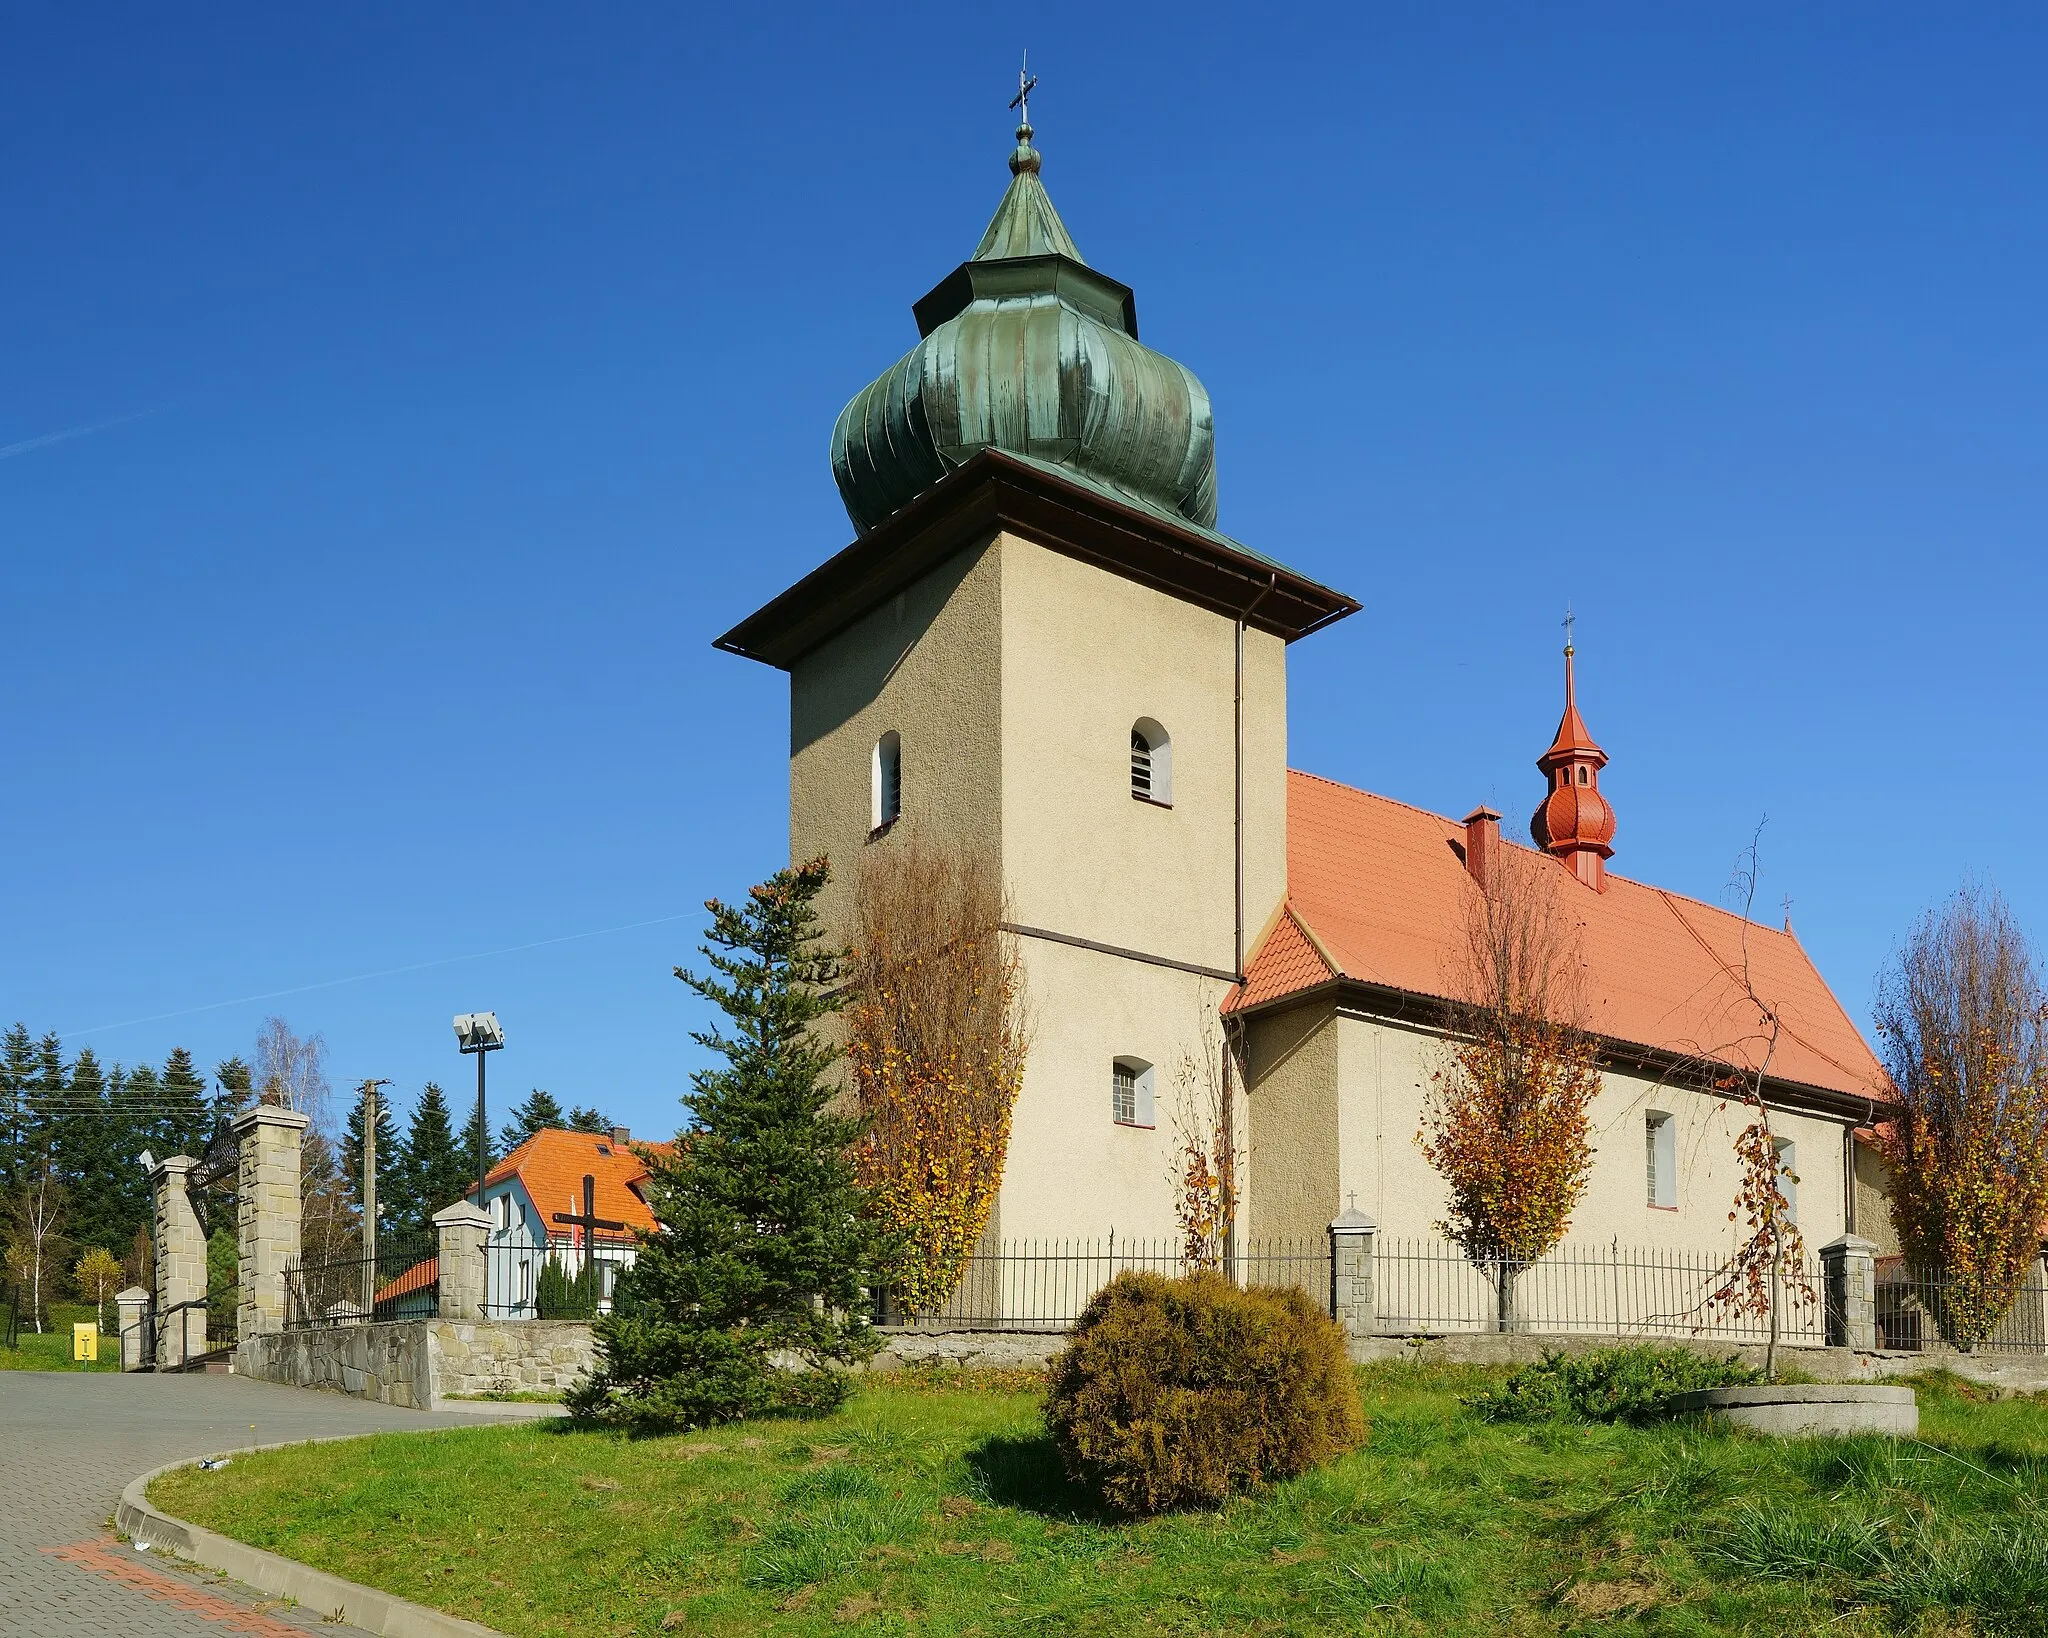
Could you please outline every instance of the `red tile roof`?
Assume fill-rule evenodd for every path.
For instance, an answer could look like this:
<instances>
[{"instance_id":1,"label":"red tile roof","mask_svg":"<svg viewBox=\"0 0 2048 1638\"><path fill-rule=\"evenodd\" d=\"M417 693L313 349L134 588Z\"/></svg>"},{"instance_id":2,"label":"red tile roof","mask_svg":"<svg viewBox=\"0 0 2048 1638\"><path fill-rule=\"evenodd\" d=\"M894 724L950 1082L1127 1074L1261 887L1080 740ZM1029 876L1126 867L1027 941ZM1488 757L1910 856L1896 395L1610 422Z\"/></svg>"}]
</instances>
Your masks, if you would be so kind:
<instances>
[{"instance_id":1,"label":"red tile roof","mask_svg":"<svg viewBox=\"0 0 2048 1638\"><path fill-rule=\"evenodd\" d=\"M534 1205L545 1216L549 1234L567 1234L574 1231L553 1221L554 1213L583 1211L582 1178L593 1176L596 1216L625 1223L629 1229L651 1232L657 1224L646 1202L632 1187L650 1175L643 1154L665 1157L673 1148L672 1143L614 1143L608 1135L546 1128L515 1148L488 1173L487 1185L517 1175Z\"/></svg>"},{"instance_id":2,"label":"red tile roof","mask_svg":"<svg viewBox=\"0 0 2048 1638\"><path fill-rule=\"evenodd\" d=\"M1774 1078L1861 1097L1887 1099L1882 1071L1870 1049L1793 934L1748 922L1729 912L1609 873L1603 893L1576 884L1567 900L1579 918L1590 991L1590 1027L1613 1041L1748 1066L1762 1047L1755 1012L1738 983L1745 925L1750 969L1757 992L1775 1007L1785 1023L1769 1070ZM1448 997L1474 885L1461 856L1464 828L1452 820L1304 773L1290 771L1288 778L1288 903L1249 961L1244 990L1229 1001L1232 1011L1260 1007L1338 976L1426 997Z\"/></svg>"},{"instance_id":3,"label":"red tile roof","mask_svg":"<svg viewBox=\"0 0 2048 1638\"><path fill-rule=\"evenodd\" d=\"M397 1298L435 1285L438 1280L438 1257L431 1257L417 1263L376 1291L375 1304L380 1307Z\"/></svg>"}]
</instances>

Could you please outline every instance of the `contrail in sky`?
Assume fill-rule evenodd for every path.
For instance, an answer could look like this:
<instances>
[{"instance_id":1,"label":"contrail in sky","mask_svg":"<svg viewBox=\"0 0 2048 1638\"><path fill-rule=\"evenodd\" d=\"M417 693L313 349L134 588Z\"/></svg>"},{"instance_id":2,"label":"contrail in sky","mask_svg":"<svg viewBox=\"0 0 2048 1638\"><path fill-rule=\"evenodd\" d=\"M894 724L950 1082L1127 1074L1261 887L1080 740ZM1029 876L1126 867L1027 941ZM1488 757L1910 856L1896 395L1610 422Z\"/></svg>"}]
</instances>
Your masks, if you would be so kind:
<instances>
[{"instance_id":1,"label":"contrail in sky","mask_svg":"<svg viewBox=\"0 0 2048 1638\"><path fill-rule=\"evenodd\" d=\"M8 460L44 447L109 430L145 418L162 413L175 406L163 405L138 411L90 424L46 434L0 447L0 461Z\"/></svg>"},{"instance_id":2,"label":"contrail in sky","mask_svg":"<svg viewBox=\"0 0 2048 1638\"><path fill-rule=\"evenodd\" d=\"M690 912L601 929L538 940L496 950L444 957L232 999L84 1029L59 1031L62 1036L86 1035L172 1019L374 979L426 970L435 967L495 957L689 919Z\"/></svg>"}]
</instances>

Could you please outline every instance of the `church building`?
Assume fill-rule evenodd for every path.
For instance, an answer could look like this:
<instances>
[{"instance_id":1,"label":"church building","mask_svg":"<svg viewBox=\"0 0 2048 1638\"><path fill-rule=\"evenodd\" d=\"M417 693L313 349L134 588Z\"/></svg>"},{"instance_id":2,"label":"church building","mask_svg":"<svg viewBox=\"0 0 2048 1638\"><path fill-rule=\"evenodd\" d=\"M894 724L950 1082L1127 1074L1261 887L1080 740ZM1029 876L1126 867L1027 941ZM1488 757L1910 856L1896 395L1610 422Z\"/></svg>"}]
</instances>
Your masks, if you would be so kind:
<instances>
[{"instance_id":1,"label":"church building","mask_svg":"<svg viewBox=\"0 0 2048 1638\"><path fill-rule=\"evenodd\" d=\"M1780 1019L1766 1093L1808 1247L1851 1230L1886 1241L1881 1197L1857 1185L1855 1133L1884 1095L1877 1061L1795 937L1611 871L1616 822L1599 785L1607 759L1581 715L1567 646L1561 722L1530 783L1533 850L1519 847L1487 808L1455 821L1287 766L1287 649L1360 609L1357 601L1220 532L1209 395L1187 367L1141 344L1133 290L1087 264L1046 193L1029 123L1019 127L1008 189L973 254L912 306L920 341L849 402L831 435L831 466L857 538L718 640L720 647L790 674L791 854L832 860L826 922L844 933L862 853L917 835L970 840L999 859L1033 1030L992 1236L1175 1237L1174 1109L1223 1058L1242 1174L1237 1233L1246 1242L1320 1238L1336 1213L1356 1207L1392 1236L1432 1236L1446 1191L1417 1144L1421 1105L1445 1051L1447 984L1477 896L1511 856L1556 871L1585 965L1587 1026L1600 1040L1603 1085L1592 1109L1596 1157L1567 1242L1723 1253L1730 1243L1742 1109L1701 1088L1701 1061L1749 1067L1759 1037L1756 996Z\"/></svg>"}]
</instances>

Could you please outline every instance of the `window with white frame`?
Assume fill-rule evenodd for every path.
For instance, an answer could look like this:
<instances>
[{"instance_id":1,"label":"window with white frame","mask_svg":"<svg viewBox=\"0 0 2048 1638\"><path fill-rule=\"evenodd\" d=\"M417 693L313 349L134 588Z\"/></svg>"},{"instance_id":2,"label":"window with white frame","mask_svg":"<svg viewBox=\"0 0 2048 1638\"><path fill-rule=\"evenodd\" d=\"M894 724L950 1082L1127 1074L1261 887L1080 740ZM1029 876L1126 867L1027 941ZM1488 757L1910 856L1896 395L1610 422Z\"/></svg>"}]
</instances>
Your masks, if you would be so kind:
<instances>
[{"instance_id":1,"label":"window with white frame","mask_svg":"<svg viewBox=\"0 0 2048 1638\"><path fill-rule=\"evenodd\" d=\"M1153 1067L1141 1059L1120 1057L1114 1060L1112 1071L1112 1113L1116 1124L1151 1129L1155 1124L1155 1108Z\"/></svg>"},{"instance_id":2,"label":"window with white frame","mask_svg":"<svg viewBox=\"0 0 2048 1638\"><path fill-rule=\"evenodd\" d=\"M892 729L882 735L874 747L871 776L871 829L878 831L894 823L902 811L902 770L900 734Z\"/></svg>"},{"instance_id":3,"label":"window with white frame","mask_svg":"<svg viewBox=\"0 0 2048 1638\"><path fill-rule=\"evenodd\" d=\"M532 1305L534 1298L534 1271L532 1258L528 1257L519 1259L519 1303L523 1306Z\"/></svg>"},{"instance_id":4,"label":"window with white frame","mask_svg":"<svg viewBox=\"0 0 2048 1638\"><path fill-rule=\"evenodd\" d=\"M1667 1113L1652 1111L1645 1116L1645 1143L1647 1202L1652 1207L1675 1209L1677 1205L1676 1192L1675 1118Z\"/></svg>"},{"instance_id":5,"label":"window with white frame","mask_svg":"<svg viewBox=\"0 0 2048 1638\"><path fill-rule=\"evenodd\" d=\"M501 1234L509 1230L512 1224L512 1203L509 1193L503 1193L493 1199L492 1206L495 1227Z\"/></svg>"},{"instance_id":6,"label":"window with white frame","mask_svg":"<svg viewBox=\"0 0 2048 1638\"><path fill-rule=\"evenodd\" d=\"M1796 1171L1796 1144L1790 1139L1773 1139L1773 1145L1778 1171L1779 1187L1787 1203L1788 1214L1794 1224L1798 1222L1798 1177Z\"/></svg>"},{"instance_id":7,"label":"window with white frame","mask_svg":"<svg viewBox=\"0 0 2048 1638\"><path fill-rule=\"evenodd\" d=\"M1131 795L1136 799L1162 806L1171 806L1173 801L1172 746L1170 737L1162 725L1150 718L1139 718L1131 729Z\"/></svg>"}]
</instances>

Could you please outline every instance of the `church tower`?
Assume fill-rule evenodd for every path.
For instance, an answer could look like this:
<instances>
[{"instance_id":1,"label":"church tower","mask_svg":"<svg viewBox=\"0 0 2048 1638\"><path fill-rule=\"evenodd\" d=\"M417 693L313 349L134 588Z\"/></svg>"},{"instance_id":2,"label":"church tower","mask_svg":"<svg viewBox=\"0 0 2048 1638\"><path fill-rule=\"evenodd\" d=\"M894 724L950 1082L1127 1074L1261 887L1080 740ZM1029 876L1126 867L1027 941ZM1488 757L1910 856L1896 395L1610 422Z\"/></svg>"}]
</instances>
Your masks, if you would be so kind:
<instances>
[{"instance_id":1,"label":"church tower","mask_svg":"<svg viewBox=\"0 0 2048 1638\"><path fill-rule=\"evenodd\" d=\"M828 855L834 872L823 914L843 933L863 858L918 835L991 849L1000 863L1022 968L1032 1036L997 1219L1002 1236L1168 1236L1174 1224L1167 1160L1175 1070L1215 1055L1219 1006L1286 890L1285 646L1358 605L1217 532L1213 421L1207 392L1188 368L1140 343L1133 290L1088 265L1045 190L1026 110L1003 198L972 256L912 306L920 341L846 405L831 435L831 466L857 539L720 639L720 648L785 669L791 678L791 847L794 858Z\"/></svg>"}]
</instances>

